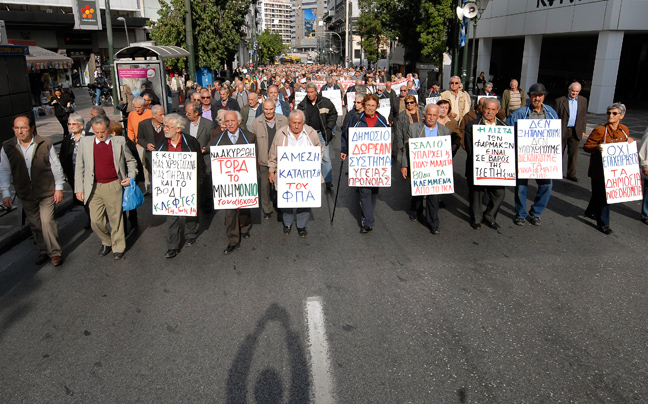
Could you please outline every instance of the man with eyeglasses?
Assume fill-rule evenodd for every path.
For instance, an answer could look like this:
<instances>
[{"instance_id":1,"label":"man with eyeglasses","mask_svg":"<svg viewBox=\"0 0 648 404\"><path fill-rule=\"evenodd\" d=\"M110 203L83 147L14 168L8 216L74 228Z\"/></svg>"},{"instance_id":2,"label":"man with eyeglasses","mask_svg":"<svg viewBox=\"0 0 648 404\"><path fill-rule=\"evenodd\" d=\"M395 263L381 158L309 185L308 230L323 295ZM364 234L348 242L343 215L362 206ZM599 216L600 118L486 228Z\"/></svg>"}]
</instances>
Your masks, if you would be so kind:
<instances>
[{"instance_id":1,"label":"man with eyeglasses","mask_svg":"<svg viewBox=\"0 0 648 404\"><path fill-rule=\"evenodd\" d=\"M517 133L517 121L520 119L559 119L556 111L552 108L544 104L545 97L548 92L543 84L537 83L531 86L529 90L530 102L529 104L516 110L507 118L506 123L509 126L515 126L515 133ZM541 221L540 216L547 205L551 196L552 184L552 179L536 179L538 190L533 204L529 212L528 219L530 223L536 226L541 226ZM513 223L520 226L524 225L527 217L526 206L528 179L517 179L516 183L515 208L517 213Z\"/></svg>"},{"instance_id":2,"label":"man with eyeglasses","mask_svg":"<svg viewBox=\"0 0 648 404\"><path fill-rule=\"evenodd\" d=\"M61 248L58 239L58 226L54 216L54 206L63 200L64 175L61 164L50 139L34 135L35 123L33 117L26 115L19 115L14 119L13 124L14 137L4 142L0 151L0 189L2 193L3 205L8 208L13 207L10 189L12 181L15 188L16 195L20 198L36 244L39 250L39 255L36 261L37 266L43 264L50 258L53 266L62 265Z\"/></svg>"},{"instance_id":3,"label":"man with eyeglasses","mask_svg":"<svg viewBox=\"0 0 648 404\"><path fill-rule=\"evenodd\" d=\"M470 96L464 91L460 89L462 84L459 76L452 76L450 79L450 89L441 93L441 99L444 99L450 102L452 112L447 116L460 122L466 113L470 110L471 104Z\"/></svg>"},{"instance_id":4,"label":"man with eyeglasses","mask_svg":"<svg viewBox=\"0 0 648 404\"><path fill-rule=\"evenodd\" d=\"M201 116L206 119L212 121L216 118L216 113L213 111L216 111L212 103L212 99L210 91L207 89L203 89L200 93L200 100L202 107Z\"/></svg>"}]
</instances>

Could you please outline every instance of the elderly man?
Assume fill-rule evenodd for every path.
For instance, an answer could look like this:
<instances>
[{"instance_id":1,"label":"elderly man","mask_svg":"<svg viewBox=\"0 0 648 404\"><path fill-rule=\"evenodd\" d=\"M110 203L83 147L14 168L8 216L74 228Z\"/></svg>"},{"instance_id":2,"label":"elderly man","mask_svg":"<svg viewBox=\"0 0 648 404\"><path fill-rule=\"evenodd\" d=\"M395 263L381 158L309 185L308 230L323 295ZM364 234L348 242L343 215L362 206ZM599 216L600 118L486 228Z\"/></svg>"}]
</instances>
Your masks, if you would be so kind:
<instances>
[{"instance_id":1,"label":"elderly man","mask_svg":"<svg viewBox=\"0 0 648 404\"><path fill-rule=\"evenodd\" d=\"M426 106L423 122L418 122L411 124L403 139L404 146L400 160L401 162L401 173L404 179L408 179L409 157L409 138L416 138L446 136L451 136L450 130L444 126L436 123L439 115L439 106L435 104L430 104ZM438 214L440 201L439 195L425 195L426 205L426 220L432 234L436 235L440 233L440 223ZM413 221L418 220L418 215L422 210L424 196L412 196L411 200L409 218ZM454 151L459 146L458 137L451 141Z\"/></svg>"},{"instance_id":2,"label":"elderly man","mask_svg":"<svg viewBox=\"0 0 648 404\"><path fill-rule=\"evenodd\" d=\"M482 114L482 106L485 98L481 98L475 105L475 107L466 113L458 125L458 133L461 140L461 144L465 149L465 143L464 139L465 135L465 128L468 123L476 119L481 118ZM447 115L450 116L450 114Z\"/></svg>"},{"instance_id":3,"label":"elderly man","mask_svg":"<svg viewBox=\"0 0 648 404\"><path fill-rule=\"evenodd\" d=\"M208 147L212 131L218 126L217 120L213 122L201 116L202 107L200 103L187 103L185 114L188 120L182 132L194 138L198 141L206 169L206 173L211 173L211 162ZM202 208L205 213L210 213L213 209L213 201L211 189L211 178L206 175L198 186L200 190L199 192Z\"/></svg>"},{"instance_id":4,"label":"elderly man","mask_svg":"<svg viewBox=\"0 0 648 404\"><path fill-rule=\"evenodd\" d=\"M244 106L241 110L242 121L241 128L249 130L254 120L259 116L263 114L263 109L259 102L258 94L251 92L248 96L248 104Z\"/></svg>"},{"instance_id":5,"label":"elderly man","mask_svg":"<svg viewBox=\"0 0 648 404\"><path fill-rule=\"evenodd\" d=\"M85 133L86 135L92 133L92 130L91 121L93 117L101 115L106 116L106 112L105 112L104 108L103 108L99 106L93 106L90 112L90 119L87 123L85 127Z\"/></svg>"},{"instance_id":6,"label":"elderly man","mask_svg":"<svg viewBox=\"0 0 648 404\"><path fill-rule=\"evenodd\" d=\"M296 108L304 112L305 118L305 124L309 126L315 130L320 138L320 143L324 145L322 159L322 171L327 188L333 188L332 177L332 168L329 145L334 136L333 131L337 122L337 111L333 103L326 98L318 94L316 85L313 83L308 83L307 88L307 95Z\"/></svg>"},{"instance_id":7,"label":"elderly man","mask_svg":"<svg viewBox=\"0 0 648 404\"><path fill-rule=\"evenodd\" d=\"M450 118L456 119L460 123L463 117L471 108L471 100L469 94L461 90L462 83L459 76L452 76L450 79L450 89L441 93L441 99L444 99L450 102L452 112L449 114Z\"/></svg>"},{"instance_id":8,"label":"elderly man","mask_svg":"<svg viewBox=\"0 0 648 404\"><path fill-rule=\"evenodd\" d=\"M504 111L506 117L510 116L511 113L521 107L526 105L526 95L524 90L520 89L518 82L515 78L510 81L510 88L504 91L502 98L502 108Z\"/></svg>"},{"instance_id":9,"label":"elderly man","mask_svg":"<svg viewBox=\"0 0 648 404\"><path fill-rule=\"evenodd\" d=\"M271 145L268 161L269 177L269 182L274 185L277 168L277 146L317 146L322 147L320 141L320 137L314 129L304 124L305 120L305 114L300 110L294 110L290 113L288 126L281 128L277 133ZM296 223L299 236L303 238L307 236L307 227L311 209L309 208L300 208L296 209L283 209L283 231L287 236L291 231L293 223Z\"/></svg>"},{"instance_id":10,"label":"elderly man","mask_svg":"<svg viewBox=\"0 0 648 404\"><path fill-rule=\"evenodd\" d=\"M167 152L188 152L196 154L197 160L197 170L198 184L202 183L206 175L205 170L205 162L202 156L201 146L196 138L184 135L183 132L187 124L186 119L177 114L169 114L164 119L164 138L158 142L156 150ZM196 241L199 229L199 216L167 216L166 224L167 228L166 240L167 246L166 258L174 258L180 250L180 244L183 234L185 238L185 247L191 247ZM192 106L201 107L197 104L192 104ZM203 122L211 122L205 119Z\"/></svg>"},{"instance_id":11,"label":"elderly man","mask_svg":"<svg viewBox=\"0 0 648 404\"><path fill-rule=\"evenodd\" d=\"M220 102L216 103L216 109L234 111L240 111L240 108L237 102L233 99L229 97L229 92L227 88L223 87L219 90L220 98Z\"/></svg>"},{"instance_id":12,"label":"elderly man","mask_svg":"<svg viewBox=\"0 0 648 404\"><path fill-rule=\"evenodd\" d=\"M290 112L290 108L287 102L283 101L279 99L279 95L278 86L274 85L269 85L267 92L268 98L273 100L276 106L276 113L281 114L287 117Z\"/></svg>"},{"instance_id":13,"label":"elderly man","mask_svg":"<svg viewBox=\"0 0 648 404\"><path fill-rule=\"evenodd\" d=\"M149 101L150 106L156 105L160 105L161 104L159 98L155 93L153 90L153 84L152 82L147 80L142 86L143 90L140 94L141 97L150 96L147 98L151 101Z\"/></svg>"},{"instance_id":14,"label":"elderly man","mask_svg":"<svg viewBox=\"0 0 648 404\"><path fill-rule=\"evenodd\" d=\"M275 108L275 102L271 99L266 99L263 104L263 115L255 119L249 129L252 133L256 134L258 155L257 160L259 167L259 172L261 196L261 203L265 219L270 219L274 210L273 203L272 190L270 186L269 177L268 158L270 147L278 131L288 125L288 119L281 114L277 114Z\"/></svg>"},{"instance_id":15,"label":"elderly man","mask_svg":"<svg viewBox=\"0 0 648 404\"><path fill-rule=\"evenodd\" d=\"M130 140L137 144L138 143L138 139L139 123L146 119L152 118L152 110L145 108L144 101L143 97L135 97L133 100L133 104L134 110L129 113L128 115L127 134Z\"/></svg>"},{"instance_id":16,"label":"elderly man","mask_svg":"<svg viewBox=\"0 0 648 404\"><path fill-rule=\"evenodd\" d=\"M3 199L3 205L8 208L13 207L10 189L12 181L17 195L21 200L26 217L39 252L36 265L44 264L50 257L52 265L57 266L62 264L62 254L60 245L58 241L58 226L54 216L54 206L63 200L64 175L62 168L51 139L34 135L35 123L32 116L24 115L18 115L13 122L14 137L4 142L0 151L0 189Z\"/></svg>"},{"instance_id":17,"label":"elderly man","mask_svg":"<svg viewBox=\"0 0 648 404\"><path fill-rule=\"evenodd\" d=\"M509 126L514 126L517 134L517 123L518 119L558 119L558 116L554 109L544 104L545 97L548 92L543 84L537 83L530 87L529 92L531 102L527 105L518 109L507 118L506 123ZM552 179L536 179L538 190L533 204L529 212L529 222L534 225L541 226L541 221L540 216L547 205L551 195L552 183ZM517 179L516 184L515 206L517 214L514 223L520 226L524 225L527 217L526 206L528 179Z\"/></svg>"},{"instance_id":18,"label":"elderly man","mask_svg":"<svg viewBox=\"0 0 648 404\"><path fill-rule=\"evenodd\" d=\"M441 89L438 81L433 81L427 95L428 98L433 97L440 97L441 93L440 91Z\"/></svg>"},{"instance_id":19,"label":"elderly man","mask_svg":"<svg viewBox=\"0 0 648 404\"><path fill-rule=\"evenodd\" d=\"M155 145L164 137L163 126L163 120L165 115L164 108L160 105L154 105L151 109L152 117L143 120L138 124L137 139L137 150L139 158L143 165L144 170L145 188L145 195L149 194L151 186L150 171L151 167L150 152L155 150Z\"/></svg>"},{"instance_id":20,"label":"elderly man","mask_svg":"<svg viewBox=\"0 0 648 404\"><path fill-rule=\"evenodd\" d=\"M473 173L474 169L473 132L474 125L501 126L506 126L505 123L496 117L500 107L499 101L495 98L484 98L481 109L483 113L480 117L473 120L466 125L465 130L465 149L467 153L465 174L468 184L469 195L468 198L469 203L470 223L471 227L476 230L481 229L481 222L493 229L498 230L502 227L496 222L496 218L502 203L505 197L505 188L502 186L479 186L474 184L474 177ZM485 211L482 202L485 195L488 195L489 201Z\"/></svg>"},{"instance_id":21,"label":"elderly man","mask_svg":"<svg viewBox=\"0 0 648 404\"><path fill-rule=\"evenodd\" d=\"M115 260L122 259L126 246L122 215L122 201L123 187L128 186L137 173L137 162L126 145L125 139L121 137L110 137L109 132L110 120L104 116L93 117L92 125L95 135L82 138L79 144L76 161L75 174L75 191L77 199L87 204L89 207L92 229L103 243L99 253L103 257L113 250ZM110 232L107 226L106 217L110 223Z\"/></svg>"},{"instance_id":22,"label":"elderly man","mask_svg":"<svg viewBox=\"0 0 648 404\"><path fill-rule=\"evenodd\" d=\"M574 82L568 88L568 95L560 97L556 100L556 111L562 122L563 155L567 150L568 160L566 178L571 181L578 182L577 171L577 165L578 149L580 141L585 134L587 123L587 99L579 94L582 88L580 83Z\"/></svg>"},{"instance_id":23,"label":"elderly man","mask_svg":"<svg viewBox=\"0 0 648 404\"><path fill-rule=\"evenodd\" d=\"M644 134L642 140L641 145L638 151L642 176L643 178L643 200L641 212L641 222L648 225L648 128Z\"/></svg>"},{"instance_id":24,"label":"elderly man","mask_svg":"<svg viewBox=\"0 0 648 404\"><path fill-rule=\"evenodd\" d=\"M249 91L245 89L245 87L244 83L239 81L236 85L236 91L232 94L232 98L237 102L240 109L247 105L248 101L248 96L250 93Z\"/></svg>"},{"instance_id":25,"label":"elderly man","mask_svg":"<svg viewBox=\"0 0 648 404\"><path fill-rule=\"evenodd\" d=\"M252 225L250 209L227 209L225 212L225 227L228 240L228 245L223 252L226 256L240 247L241 238L249 238ZM237 111L227 111L224 115L224 121L226 129L220 135L213 137L210 143L211 146L226 146L240 144L256 144L256 135L240 128L241 120L241 114Z\"/></svg>"}]
</instances>

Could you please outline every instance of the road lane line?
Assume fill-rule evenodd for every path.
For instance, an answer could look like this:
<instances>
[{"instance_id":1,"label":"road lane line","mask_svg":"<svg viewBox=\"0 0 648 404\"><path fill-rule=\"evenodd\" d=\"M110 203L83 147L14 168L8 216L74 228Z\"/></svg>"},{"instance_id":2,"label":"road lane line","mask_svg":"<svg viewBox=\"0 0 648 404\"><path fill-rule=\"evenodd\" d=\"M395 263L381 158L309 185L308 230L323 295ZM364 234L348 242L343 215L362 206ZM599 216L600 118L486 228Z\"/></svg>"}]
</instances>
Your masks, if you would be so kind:
<instances>
[{"instance_id":1,"label":"road lane line","mask_svg":"<svg viewBox=\"0 0 648 404\"><path fill-rule=\"evenodd\" d=\"M333 395L333 384L331 374L330 361L328 343L326 336L325 326L322 301L321 297L309 297L306 301L306 318L308 326L308 330L309 348L311 360L311 372L313 383L312 396L314 404L332 404L336 402Z\"/></svg>"}]
</instances>

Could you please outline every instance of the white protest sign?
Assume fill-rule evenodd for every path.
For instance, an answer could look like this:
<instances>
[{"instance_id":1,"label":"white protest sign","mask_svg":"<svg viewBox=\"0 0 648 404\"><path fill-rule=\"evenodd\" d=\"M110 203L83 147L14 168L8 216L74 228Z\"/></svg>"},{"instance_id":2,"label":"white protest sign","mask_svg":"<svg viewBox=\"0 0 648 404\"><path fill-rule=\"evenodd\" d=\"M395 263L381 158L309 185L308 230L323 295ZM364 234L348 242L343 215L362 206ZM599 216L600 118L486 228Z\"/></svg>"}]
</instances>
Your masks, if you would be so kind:
<instances>
[{"instance_id":1,"label":"white protest sign","mask_svg":"<svg viewBox=\"0 0 648 404\"><path fill-rule=\"evenodd\" d=\"M311 82L313 83L317 86L317 90L320 91L323 86L327 84L327 82L322 80L315 80Z\"/></svg>"},{"instance_id":2,"label":"white protest sign","mask_svg":"<svg viewBox=\"0 0 648 404\"><path fill-rule=\"evenodd\" d=\"M325 90L321 92L322 96L330 100L334 105L337 111L338 116L342 116L343 109L342 104L341 92L338 90L333 89L331 90Z\"/></svg>"},{"instance_id":3,"label":"white protest sign","mask_svg":"<svg viewBox=\"0 0 648 404\"><path fill-rule=\"evenodd\" d=\"M275 177L275 183L277 187L277 207L282 208L304 208L321 206L321 147L315 146L301 146L297 147L279 146L277 150L277 171Z\"/></svg>"},{"instance_id":4,"label":"white protest sign","mask_svg":"<svg viewBox=\"0 0 648 404\"><path fill-rule=\"evenodd\" d=\"M348 157L349 163L349 172L348 185L360 187L391 187L391 152L392 140L390 127L374 127L372 128L349 128L349 153Z\"/></svg>"},{"instance_id":5,"label":"white protest sign","mask_svg":"<svg viewBox=\"0 0 648 404\"><path fill-rule=\"evenodd\" d=\"M299 104L306 96L308 94L305 92L297 91L295 92L295 96L294 103L295 101L295 106Z\"/></svg>"},{"instance_id":6,"label":"white protest sign","mask_svg":"<svg viewBox=\"0 0 648 404\"><path fill-rule=\"evenodd\" d=\"M451 136L436 136L438 137L414 138L409 138L409 168L410 172L412 196L444 194L454 193L454 183Z\"/></svg>"},{"instance_id":7,"label":"white protest sign","mask_svg":"<svg viewBox=\"0 0 648 404\"><path fill-rule=\"evenodd\" d=\"M536 120L528 119L521 119L517 121L517 144L518 178L527 179L562 179L562 149L561 120L557 119L540 119Z\"/></svg>"},{"instance_id":8,"label":"white protest sign","mask_svg":"<svg viewBox=\"0 0 648 404\"><path fill-rule=\"evenodd\" d=\"M396 94L400 94L400 88L403 86L407 86L407 79L402 79L391 83L393 84L392 85L392 90L396 92Z\"/></svg>"},{"instance_id":9,"label":"white protest sign","mask_svg":"<svg viewBox=\"0 0 648 404\"><path fill-rule=\"evenodd\" d=\"M389 116L391 108L391 102L389 98L384 98L379 100L380 103L378 108L377 109L377 110L381 115L387 119L389 119Z\"/></svg>"},{"instance_id":10,"label":"white protest sign","mask_svg":"<svg viewBox=\"0 0 648 404\"><path fill-rule=\"evenodd\" d=\"M473 167L473 177L475 185L514 186L516 182L515 159L515 141L514 128L507 126L497 126L473 125L473 152L474 156Z\"/></svg>"},{"instance_id":11,"label":"white protest sign","mask_svg":"<svg viewBox=\"0 0 648 404\"><path fill-rule=\"evenodd\" d=\"M154 152L152 154L152 206L154 215L183 216L197 216L197 157L195 152Z\"/></svg>"},{"instance_id":12,"label":"white protest sign","mask_svg":"<svg viewBox=\"0 0 648 404\"><path fill-rule=\"evenodd\" d=\"M347 92L346 95L347 107L347 111L351 111L353 108L355 104L356 93L354 92Z\"/></svg>"},{"instance_id":13,"label":"white protest sign","mask_svg":"<svg viewBox=\"0 0 648 404\"><path fill-rule=\"evenodd\" d=\"M606 190L606 196L608 204L641 200L643 199L642 184L639 161L637 150L637 142L630 143L624 142L618 143L602 144L603 148L602 157L603 166Z\"/></svg>"},{"instance_id":14,"label":"white protest sign","mask_svg":"<svg viewBox=\"0 0 648 404\"><path fill-rule=\"evenodd\" d=\"M214 209L229 209L252 208L258 207L259 194L258 189L256 163L255 144L246 145L211 146L210 152L212 179L212 190L214 201Z\"/></svg>"},{"instance_id":15,"label":"white protest sign","mask_svg":"<svg viewBox=\"0 0 648 404\"><path fill-rule=\"evenodd\" d=\"M426 106L430 104L436 104L438 101L440 97L429 97L427 98L426 99Z\"/></svg>"}]
</instances>

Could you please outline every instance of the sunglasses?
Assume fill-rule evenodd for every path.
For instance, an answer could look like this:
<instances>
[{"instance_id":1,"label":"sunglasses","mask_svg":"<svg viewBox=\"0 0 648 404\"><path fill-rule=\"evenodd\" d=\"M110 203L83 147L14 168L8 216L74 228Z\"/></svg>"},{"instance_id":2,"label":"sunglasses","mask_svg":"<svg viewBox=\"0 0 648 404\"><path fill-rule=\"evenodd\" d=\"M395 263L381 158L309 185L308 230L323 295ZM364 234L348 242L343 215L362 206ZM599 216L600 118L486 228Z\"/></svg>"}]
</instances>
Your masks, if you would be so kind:
<instances>
[{"instance_id":1,"label":"sunglasses","mask_svg":"<svg viewBox=\"0 0 648 404\"><path fill-rule=\"evenodd\" d=\"M450 82L451 85L458 85L462 83L459 82Z\"/></svg>"},{"instance_id":2,"label":"sunglasses","mask_svg":"<svg viewBox=\"0 0 648 404\"><path fill-rule=\"evenodd\" d=\"M208 96L206 97L200 97L203 99L210 99L212 98Z\"/></svg>"},{"instance_id":3,"label":"sunglasses","mask_svg":"<svg viewBox=\"0 0 648 404\"><path fill-rule=\"evenodd\" d=\"M410 101L405 103L409 105L410 104L416 104L416 102Z\"/></svg>"},{"instance_id":4,"label":"sunglasses","mask_svg":"<svg viewBox=\"0 0 648 404\"><path fill-rule=\"evenodd\" d=\"M617 116L615 115L620 115L620 113L618 112L613 112L609 111L606 113L608 116L612 115Z\"/></svg>"}]
</instances>

